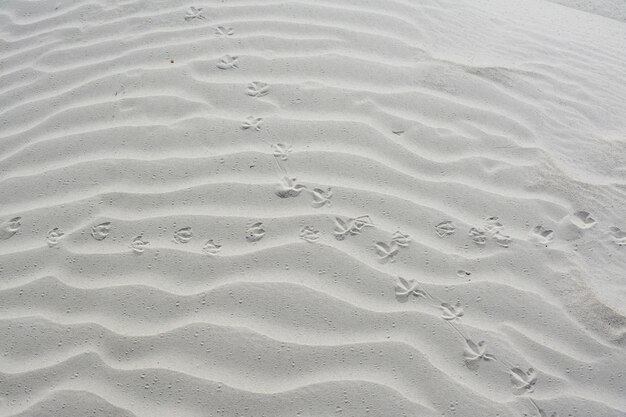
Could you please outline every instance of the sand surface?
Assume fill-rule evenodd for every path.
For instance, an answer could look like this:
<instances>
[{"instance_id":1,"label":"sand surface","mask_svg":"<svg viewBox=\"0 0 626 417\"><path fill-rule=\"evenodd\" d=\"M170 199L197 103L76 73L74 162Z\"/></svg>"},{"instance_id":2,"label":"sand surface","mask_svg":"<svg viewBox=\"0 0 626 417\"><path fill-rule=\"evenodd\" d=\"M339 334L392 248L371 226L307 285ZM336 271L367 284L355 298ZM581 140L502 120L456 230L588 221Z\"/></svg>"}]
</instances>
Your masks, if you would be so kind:
<instances>
[{"instance_id":1,"label":"sand surface","mask_svg":"<svg viewBox=\"0 0 626 417\"><path fill-rule=\"evenodd\" d=\"M0 1L0 416L275 417L373 416L492 417L626 417L626 7L623 1L512 0L213 0L195 3L160 0Z\"/></svg>"}]
</instances>

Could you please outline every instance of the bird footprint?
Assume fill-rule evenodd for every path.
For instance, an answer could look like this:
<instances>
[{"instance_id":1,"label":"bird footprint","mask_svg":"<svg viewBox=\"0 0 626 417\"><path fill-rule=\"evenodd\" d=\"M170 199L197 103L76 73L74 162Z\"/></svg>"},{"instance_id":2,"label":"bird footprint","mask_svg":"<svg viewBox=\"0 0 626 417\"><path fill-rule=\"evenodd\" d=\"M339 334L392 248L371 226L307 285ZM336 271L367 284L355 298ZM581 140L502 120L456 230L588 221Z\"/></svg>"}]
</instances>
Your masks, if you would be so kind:
<instances>
[{"instance_id":1,"label":"bird footprint","mask_svg":"<svg viewBox=\"0 0 626 417\"><path fill-rule=\"evenodd\" d=\"M140 236L135 237L129 246L132 250L134 252L138 254L140 254L144 252L145 248L149 243L148 241L143 240L143 239L142 235L138 235Z\"/></svg>"},{"instance_id":2,"label":"bird footprint","mask_svg":"<svg viewBox=\"0 0 626 417\"><path fill-rule=\"evenodd\" d=\"M406 302L410 296L421 297L426 298L426 294L423 290L419 289L419 284L416 280L410 279L408 280L402 277L398 277L398 282L395 287L395 295L399 302Z\"/></svg>"},{"instance_id":3,"label":"bird footprint","mask_svg":"<svg viewBox=\"0 0 626 417\"><path fill-rule=\"evenodd\" d=\"M493 238L497 244L503 247L508 248L510 244L511 240L511 237L502 233L498 231L493 236Z\"/></svg>"},{"instance_id":4,"label":"bird footprint","mask_svg":"<svg viewBox=\"0 0 626 417\"><path fill-rule=\"evenodd\" d=\"M626 232L621 230L620 228L614 226L609 229L615 243L619 246L626 246Z\"/></svg>"},{"instance_id":5,"label":"bird footprint","mask_svg":"<svg viewBox=\"0 0 626 417\"><path fill-rule=\"evenodd\" d=\"M484 222L483 229L488 233L492 235L493 235L501 231L504 227L497 216L491 216L486 218Z\"/></svg>"},{"instance_id":6,"label":"bird footprint","mask_svg":"<svg viewBox=\"0 0 626 417\"><path fill-rule=\"evenodd\" d=\"M332 189L330 187L325 191L319 188L316 188L311 191L312 197L313 195L313 200L311 204L313 208L320 208L326 206L331 206Z\"/></svg>"},{"instance_id":7,"label":"bird footprint","mask_svg":"<svg viewBox=\"0 0 626 417\"><path fill-rule=\"evenodd\" d=\"M186 13L185 18L186 21L190 21L194 19L202 20L207 19L203 16L202 12L203 8L197 8L192 6L188 8Z\"/></svg>"},{"instance_id":8,"label":"bird footprint","mask_svg":"<svg viewBox=\"0 0 626 417\"><path fill-rule=\"evenodd\" d=\"M46 240L49 247L55 247L59 242L59 241L64 234L59 228L55 228L51 230L50 230L47 235Z\"/></svg>"},{"instance_id":9,"label":"bird footprint","mask_svg":"<svg viewBox=\"0 0 626 417\"><path fill-rule=\"evenodd\" d=\"M596 220L592 217L589 212L585 211L578 211L571 216L572 223L581 229L588 229L592 227L596 224Z\"/></svg>"},{"instance_id":10,"label":"bird footprint","mask_svg":"<svg viewBox=\"0 0 626 417\"><path fill-rule=\"evenodd\" d=\"M234 32L233 28L229 27L227 28L222 26L218 26L215 31L215 34L218 36L231 36L235 33Z\"/></svg>"},{"instance_id":11,"label":"bird footprint","mask_svg":"<svg viewBox=\"0 0 626 417\"><path fill-rule=\"evenodd\" d=\"M454 234L456 229L455 225L450 221L444 221L435 226L435 227L437 235L441 238Z\"/></svg>"},{"instance_id":12,"label":"bird footprint","mask_svg":"<svg viewBox=\"0 0 626 417\"><path fill-rule=\"evenodd\" d=\"M193 235L191 227L184 227L174 232L174 236L173 238L175 243L179 243L183 244L187 243L192 239Z\"/></svg>"},{"instance_id":13,"label":"bird footprint","mask_svg":"<svg viewBox=\"0 0 626 417\"><path fill-rule=\"evenodd\" d=\"M356 235L360 233L364 227L373 227L373 224L369 216L360 216L360 217L344 220L338 217L335 218L335 226L334 233L337 240L343 240L346 236L351 235Z\"/></svg>"},{"instance_id":14,"label":"bird footprint","mask_svg":"<svg viewBox=\"0 0 626 417\"><path fill-rule=\"evenodd\" d=\"M538 406L534 400L530 399L530 401L536 409L539 415L539 417L548 417L548 414L542 409ZM552 412L550 415L550 417L557 417L557 413L556 412Z\"/></svg>"},{"instance_id":15,"label":"bird footprint","mask_svg":"<svg viewBox=\"0 0 626 417\"><path fill-rule=\"evenodd\" d=\"M266 232L263 228L262 226L262 222L257 222L248 228L246 234L246 240L251 243L257 242L263 238Z\"/></svg>"},{"instance_id":16,"label":"bird footprint","mask_svg":"<svg viewBox=\"0 0 626 417\"><path fill-rule=\"evenodd\" d=\"M248 85L247 89L247 93L249 96L256 97L260 97L264 96L268 94L270 89L269 85L265 83L257 81L253 81Z\"/></svg>"},{"instance_id":17,"label":"bird footprint","mask_svg":"<svg viewBox=\"0 0 626 417\"><path fill-rule=\"evenodd\" d=\"M511 381L516 390L516 394L523 394L525 391L530 393L534 391L534 387L537 381L537 376L535 371L532 367L525 371L517 367L510 370Z\"/></svg>"},{"instance_id":18,"label":"bird footprint","mask_svg":"<svg viewBox=\"0 0 626 417\"><path fill-rule=\"evenodd\" d=\"M531 239L543 245L548 245L553 240L554 236L554 231L546 228L541 225L538 225L532 229L531 235Z\"/></svg>"},{"instance_id":19,"label":"bird footprint","mask_svg":"<svg viewBox=\"0 0 626 417\"><path fill-rule=\"evenodd\" d=\"M19 230L21 226L21 217L16 217L4 222L0 226L0 240L5 240L10 238L16 234Z\"/></svg>"},{"instance_id":20,"label":"bird footprint","mask_svg":"<svg viewBox=\"0 0 626 417\"><path fill-rule=\"evenodd\" d=\"M307 187L296 182L296 178L291 178L286 176L282 178L281 183L279 189L274 193L281 198L296 197Z\"/></svg>"},{"instance_id":21,"label":"bird footprint","mask_svg":"<svg viewBox=\"0 0 626 417\"><path fill-rule=\"evenodd\" d=\"M468 232L469 237L478 245L482 246L486 244L488 236L489 236L500 246L507 248L509 247L511 241L511 237L503 233L503 225L496 216L491 216L486 218L481 228L473 227Z\"/></svg>"},{"instance_id":22,"label":"bird footprint","mask_svg":"<svg viewBox=\"0 0 626 417\"><path fill-rule=\"evenodd\" d=\"M378 260L380 263L395 262L395 257L399 251L399 246L393 241L389 244L379 241L375 246L376 252L378 256Z\"/></svg>"},{"instance_id":23,"label":"bird footprint","mask_svg":"<svg viewBox=\"0 0 626 417\"><path fill-rule=\"evenodd\" d=\"M454 321L458 319L464 315L464 311L460 301L458 301L454 306L448 303L442 303L440 307L441 307L442 311L442 319L449 321Z\"/></svg>"},{"instance_id":24,"label":"bird footprint","mask_svg":"<svg viewBox=\"0 0 626 417\"><path fill-rule=\"evenodd\" d=\"M486 244L486 240L487 238L485 232L474 227L473 227L469 230L468 234L472 241L478 245L482 245L481 246Z\"/></svg>"},{"instance_id":25,"label":"bird footprint","mask_svg":"<svg viewBox=\"0 0 626 417\"><path fill-rule=\"evenodd\" d=\"M106 222L92 227L91 235L95 240L100 241L104 240L109 234L110 232L111 223L110 222Z\"/></svg>"},{"instance_id":26,"label":"bird footprint","mask_svg":"<svg viewBox=\"0 0 626 417\"><path fill-rule=\"evenodd\" d=\"M310 243L313 243L319 240L320 235L320 231L316 230L309 226L306 226L301 229L299 237L304 240Z\"/></svg>"},{"instance_id":27,"label":"bird footprint","mask_svg":"<svg viewBox=\"0 0 626 417\"><path fill-rule=\"evenodd\" d=\"M257 131L260 131L263 120L262 118L256 118L252 116L250 116L242 123L241 128L244 130L253 129Z\"/></svg>"},{"instance_id":28,"label":"bird footprint","mask_svg":"<svg viewBox=\"0 0 626 417\"><path fill-rule=\"evenodd\" d=\"M220 251L222 247L223 246L216 243L212 240L208 240L203 247L203 250L206 254L211 255L217 255Z\"/></svg>"},{"instance_id":29,"label":"bird footprint","mask_svg":"<svg viewBox=\"0 0 626 417\"><path fill-rule=\"evenodd\" d=\"M285 161L287 160L288 154L292 152L292 146L288 144L279 143L277 144L272 144L273 154L273 156L282 160Z\"/></svg>"},{"instance_id":30,"label":"bird footprint","mask_svg":"<svg viewBox=\"0 0 626 417\"><path fill-rule=\"evenodd\" d=\"M239 69L238 62L238 56L224 55L218 62L217 67L222 70L233 69Z\"/></svg>"},{"instance_id":31,"label":"bird footprint","mask_svg":"<svg viewBox=\"0 0 626 417\"><path fill-rule=\"evenodd\" d=\"M411 240L410 236L399 231L397 231L393 234L392 238L392 242L395 242L398 246L403 247L408 247Z\"/></svg>"},{"instance_id":32,"label":"bird footprint","mask_svg":"<svg viewBox=\"0 0 626 417\"><path fill-rule=\"evenodd\" d=\"M495 356L486 352L486 343L483 341L476 343L469 339L466 339L466 346L464 350L464 357L466 362L474 362L482 360L488 361L492 361L496 359Z\"/></svg>"}]
</instances>

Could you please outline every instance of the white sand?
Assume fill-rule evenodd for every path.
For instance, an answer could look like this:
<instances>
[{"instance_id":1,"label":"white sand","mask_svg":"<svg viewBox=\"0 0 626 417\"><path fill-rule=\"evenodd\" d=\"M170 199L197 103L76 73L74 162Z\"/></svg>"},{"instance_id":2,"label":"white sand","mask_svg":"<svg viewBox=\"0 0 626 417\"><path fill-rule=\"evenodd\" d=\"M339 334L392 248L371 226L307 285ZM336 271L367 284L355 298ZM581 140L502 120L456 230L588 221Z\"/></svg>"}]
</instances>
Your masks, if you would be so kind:
<instances>
[{"instance_id":1,"label":"white sand","mask_svg":"<svg viewBox=\"0 0 626 417\"><path fill-rule=\"evenodd\" d=\"M192 4L161 0L32 1L10 0L0 4L0 416L159 416L318 417L323 416L626 417L626 7L622 1L513 0L323 0L319 1L215 0Z\"/></svg>"}]
</instances>

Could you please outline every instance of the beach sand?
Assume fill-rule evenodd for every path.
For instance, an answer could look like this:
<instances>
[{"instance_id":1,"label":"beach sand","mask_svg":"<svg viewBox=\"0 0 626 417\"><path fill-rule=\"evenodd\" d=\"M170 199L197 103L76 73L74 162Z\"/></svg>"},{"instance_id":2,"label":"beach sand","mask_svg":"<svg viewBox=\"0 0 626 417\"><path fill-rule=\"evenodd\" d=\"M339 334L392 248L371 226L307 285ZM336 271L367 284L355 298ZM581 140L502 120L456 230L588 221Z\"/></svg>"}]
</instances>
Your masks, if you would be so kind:
<instances>
[{"instance_id":1,"label":"beach sand","mask_svg":"<svg viewBox=\"0 0 626 417\"><path fill-rule=\"evenodd\" d=\"M160 0L30 1L9 0L0 5L0 416L275 417L369 416L496 417L625 417L626 413L626 7L622 1L530 0L339 0L333 1L215 0L193 3Z\"/></svg>"}]
</instances>

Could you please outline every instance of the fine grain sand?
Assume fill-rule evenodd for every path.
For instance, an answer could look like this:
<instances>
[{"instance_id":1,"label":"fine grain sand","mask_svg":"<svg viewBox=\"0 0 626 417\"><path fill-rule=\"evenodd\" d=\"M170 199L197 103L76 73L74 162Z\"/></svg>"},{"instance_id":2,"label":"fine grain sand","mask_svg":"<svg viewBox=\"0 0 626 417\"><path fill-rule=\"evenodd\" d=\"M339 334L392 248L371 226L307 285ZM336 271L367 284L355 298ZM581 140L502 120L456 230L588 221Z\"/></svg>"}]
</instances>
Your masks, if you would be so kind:
<instances>
[{"instance_id":1,"label":"fine grain sand","mask_svg":"<svg viewBox=\"0 0 626 417\"><path fill-rule=\"evenodd\" d=\"M354 417L625 417L626 409L626 6L623 1L531 0L211 0L192 4L170 0L8 0L0 2L0 416Z\"/></svg>"}]
</instances>

